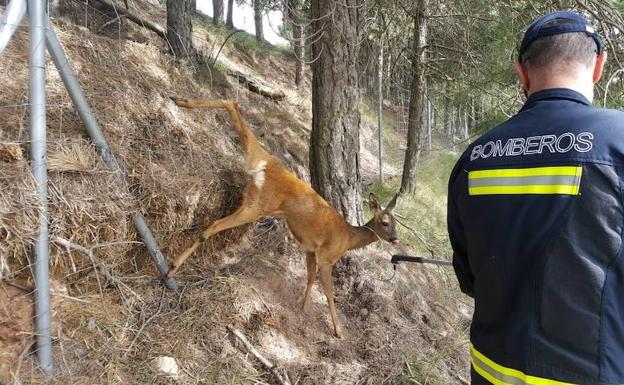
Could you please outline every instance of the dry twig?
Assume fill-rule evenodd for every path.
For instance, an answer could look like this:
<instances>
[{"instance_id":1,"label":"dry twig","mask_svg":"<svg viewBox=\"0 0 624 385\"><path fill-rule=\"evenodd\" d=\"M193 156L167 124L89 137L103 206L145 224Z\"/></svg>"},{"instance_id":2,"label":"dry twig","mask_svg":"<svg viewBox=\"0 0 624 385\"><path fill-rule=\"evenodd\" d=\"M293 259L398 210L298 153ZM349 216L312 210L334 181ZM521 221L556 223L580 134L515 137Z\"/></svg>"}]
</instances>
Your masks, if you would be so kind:
<instances>
[{"instance_id":1,"label":"dry twig","mask_svg":"<svg viewBox=\"0 0 624 385\"><path fill-rule=\"evenodd\" d=\"M92 262L93 266L103 274L108 281L120 290L122 287L125 289L138 299L141 300L140 296L118 278L111 273L109 268L93 254L93 248L87 248L83 246L75 244L63 238L55 236L50 240L64 247L78 251L88 256ZM99 285L99 279L96 272L96 276ZM98 248L97 244L94 248Z\"/></svg>"},{"instance_id":2,"label":"dry twig","mask_svg":"<svg viewBox=\"0 0 624 385\"><path fill-rule=\"evenodd\" d=\"M138 25L146 28L158 34L161 38L166 39L166 33L163 27L153 22L141 18L126 9L116 7L114 4L107 0L98 0L101 4L114 11L118 15L115 20L119 19L121 15L132 21Z\"/></svg>"},{"instance_id":3,"label":"dry twig","mask_svg":"<svg viewBox=\"0 0 624 385\"><path fill-rule=\"evenodd\" d=\"M232 334L240 340L247 350L250 353L258 359L263 365L267 369L272 372L281 385L292 385L285 370L283 370L283 374L280 372L279 367L273 364L256 350L241 332L232 326L228 324L227 328Z\"/></svg>"}]
</instances>

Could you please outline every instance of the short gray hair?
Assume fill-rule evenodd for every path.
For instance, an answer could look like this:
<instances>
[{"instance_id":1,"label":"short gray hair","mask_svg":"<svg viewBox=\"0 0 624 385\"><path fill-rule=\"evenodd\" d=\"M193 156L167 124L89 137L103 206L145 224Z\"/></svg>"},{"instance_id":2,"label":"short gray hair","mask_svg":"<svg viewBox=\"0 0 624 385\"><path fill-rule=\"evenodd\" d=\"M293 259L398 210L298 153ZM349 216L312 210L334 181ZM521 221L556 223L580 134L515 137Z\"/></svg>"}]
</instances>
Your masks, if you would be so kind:
<instances>
[{"instance_id":1,"label":"short gray hair","mask_svg":"<svg viewBox=\"0 0 624 385\"><path fill-rule=\"evenodd\" d=\"M561 66L565 66L582 64L588 67L597 54L597 48L596 44L592 38L583 32L573 32L542 37L536 40L528 46L520 58L520 62L532 68L540 68L549 67L554 65ZM565 21L557 19L545 24L545 26L556 24L565 24Z\"/></svg>"}]
</instances>

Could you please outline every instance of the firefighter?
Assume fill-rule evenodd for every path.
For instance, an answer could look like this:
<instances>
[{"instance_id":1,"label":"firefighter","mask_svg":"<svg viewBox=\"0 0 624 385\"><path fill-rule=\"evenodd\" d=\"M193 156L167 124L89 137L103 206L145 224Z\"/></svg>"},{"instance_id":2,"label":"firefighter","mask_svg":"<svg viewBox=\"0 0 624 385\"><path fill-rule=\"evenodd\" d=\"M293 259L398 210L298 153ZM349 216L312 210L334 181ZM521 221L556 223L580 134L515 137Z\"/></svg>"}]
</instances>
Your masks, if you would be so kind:
<instances>
[{"instance_id":1,"label":"firefighter","mask_svg":"<svg viewBox=\"0 0 624 385\"><path fill-rule=\"evenodd\" d=\"M527 30L520 45L515 69L528 99L519 112L472 143L458 161L450 177L448 200L448 229L453 251L453 265L462 291L475 299L475 305L470 334L472 384L551 385L557 384L624 385L624 176L624 112L592 107L593 87L601 78L606 57L600 38L588 20L574 12L556 12L538 18Z\"/></svg>"}]
</instances>

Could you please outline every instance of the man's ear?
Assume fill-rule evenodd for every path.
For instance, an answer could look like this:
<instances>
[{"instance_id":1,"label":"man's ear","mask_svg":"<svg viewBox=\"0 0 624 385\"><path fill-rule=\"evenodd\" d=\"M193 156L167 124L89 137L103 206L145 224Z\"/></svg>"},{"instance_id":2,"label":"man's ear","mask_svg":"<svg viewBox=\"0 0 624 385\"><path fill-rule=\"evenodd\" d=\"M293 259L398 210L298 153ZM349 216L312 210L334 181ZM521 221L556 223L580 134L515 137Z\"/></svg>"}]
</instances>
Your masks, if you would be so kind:
<instances>
[{"instance_id":1,"label":"man's ear","mask_svg":"<svg viewBox=\"0 0 624 385\"><path fill-rule=\"evenodd\" d=\"M593 83L595 84L599 82L602 76L605 64L607 59L607 55L606 51L602 51L596 58L596 61L593 73Z\"/></svg>"},{"instance_id":2,"label":"man's ear","mask_svg":"<svg viewBox=\"0 0 624 385\"><path fill-rule=\"evenodd\" d=\"M525 66L524 67L521 63L517 62L514 66L516 72L523 88L527 93L530 89L530 81L528 76L528 72Z\"/></svg>"},{"instance_id":3,"label":"man's ear","mask_svg":"<svg viewBox=\"0 0 624 385\"><path fill-rule=\"evenodd\" d=\"M372 193L370 193L369 196L369 207L372 212L375 213L381 210L381 208L376 196Z\"/></svg>"}]
</instances>

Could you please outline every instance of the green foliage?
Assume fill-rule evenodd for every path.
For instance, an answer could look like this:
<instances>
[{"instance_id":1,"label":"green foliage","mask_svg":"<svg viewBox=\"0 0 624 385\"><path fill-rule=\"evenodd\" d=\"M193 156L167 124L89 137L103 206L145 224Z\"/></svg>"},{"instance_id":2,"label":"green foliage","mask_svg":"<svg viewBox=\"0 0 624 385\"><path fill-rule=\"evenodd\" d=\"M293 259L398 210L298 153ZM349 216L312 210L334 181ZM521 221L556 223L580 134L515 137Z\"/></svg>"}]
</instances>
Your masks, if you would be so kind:
<instances>
[{"instance_id":1,"label":"green foliage","mask_svg":"<svg viewBox=\"0 0 624 385\"><path fill-rule=\"evenodd\" d=\"M227 44L232 44L241 51L249 55L269 55L273 54L288 55L292 55L292 48L289 46L273 45L267 42L260 43L256 39L254 35L244 31L239 31L228 40ZM218 43L220 44L234 31L223 25L215 26L212 21L211 17L197 11L193 19L193 29L205 29L212 35L216 37Z\"/></svg>"},{"instance_id":2,"label":"green foliage","mask_svg":"<svg viewBox=\"0 0 624 385\"><path fill-rule=\"evenodd\" d=\"M435 128L439 144L446 148L452 148L453 132L460 131L462 125L455 121L456 127L449 127L449 112L471 110L475 104L482 107L474 118L475 123L471 124L471 137L493 127L518 111L523 102L518 81L513 67L517 59L517 47L526 28L538 17L554 10L571 9L583 14L593 20L609 53L609 58L602 81L596 89L595 105L621 109L624 104L624 73L616 73L624 64L624 28L624 1L570 0L561 0L554 2L538 2L523 0L516 0L509 2L495 2L484 0L428 0L427 75L427 94L437 112L447 115L444 122L438 121ZM383 37L386 68L386 93L397 105L409 99L410 85L413 72L413 21L408 1L398 8L395 1L377 0L374 7L377 11L385 14L391 22ZM380 25L372 21L369 35L376 36ZM373 46L381 44L376 38L369 41ZM604 104L606 84L611 79L606 99ZM376 86L376 82L371 82L371 89ZM377 55L376 46L371 55ZM395 83L400 85L398 92ZM369 60L376 61L374 56Z\"/></svg>"}]
</instances>

